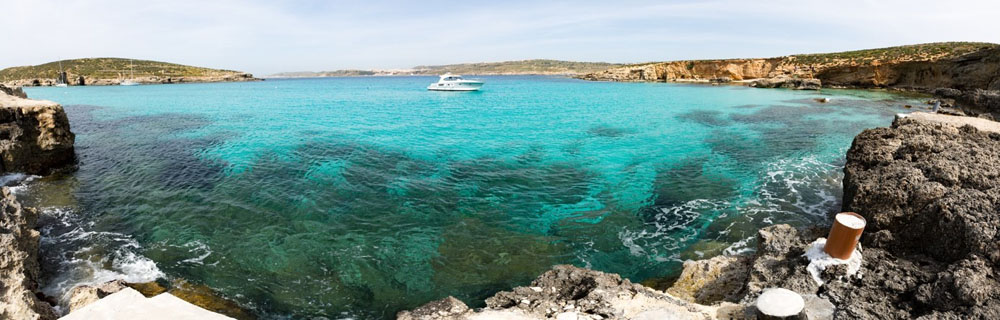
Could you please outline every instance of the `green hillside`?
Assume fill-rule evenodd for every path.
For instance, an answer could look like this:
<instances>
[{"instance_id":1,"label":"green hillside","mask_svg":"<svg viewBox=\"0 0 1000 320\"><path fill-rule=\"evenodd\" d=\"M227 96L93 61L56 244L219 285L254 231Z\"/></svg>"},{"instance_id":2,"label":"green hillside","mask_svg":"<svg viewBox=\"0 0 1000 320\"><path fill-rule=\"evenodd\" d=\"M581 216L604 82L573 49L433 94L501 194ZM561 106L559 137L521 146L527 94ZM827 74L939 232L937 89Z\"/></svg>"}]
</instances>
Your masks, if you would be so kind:
<instances>
[{"instance_id":1,"label":"green hillside","mask_svg":"<svg viewBox=\"0 0 1000 320\"><path fill-rule=\"evenodd\" d=\"M0 71L0 81L7 81L23 79L52 79L57 78L61 62L63 70L67 72L71 77L84 76L90 78L98 78L111 79L129 75L132 71L136 77L146 77L150 76L165 77L195 77L218 76L242 73L237 71L213 69L162 62L143 60L133 60L118 58L84 58L58 61L32 66L11 67Z\"/></svg>"},{"instance_id":2,"label":"green hillside","mask_svg":"<svg viewBox=\"0 0 1000 320\"><path fill-rule=\"evenodd\" d=\"M867 63L873 61L906 61L927 60L951 58L982 50L996 47L1000 45L992 43L970 42L941 42L937 43L931 43L890 47L830 53L792 55L796 62L805 64L820 63L848 62L857 63Z\"/></svg>"}]
</instances>

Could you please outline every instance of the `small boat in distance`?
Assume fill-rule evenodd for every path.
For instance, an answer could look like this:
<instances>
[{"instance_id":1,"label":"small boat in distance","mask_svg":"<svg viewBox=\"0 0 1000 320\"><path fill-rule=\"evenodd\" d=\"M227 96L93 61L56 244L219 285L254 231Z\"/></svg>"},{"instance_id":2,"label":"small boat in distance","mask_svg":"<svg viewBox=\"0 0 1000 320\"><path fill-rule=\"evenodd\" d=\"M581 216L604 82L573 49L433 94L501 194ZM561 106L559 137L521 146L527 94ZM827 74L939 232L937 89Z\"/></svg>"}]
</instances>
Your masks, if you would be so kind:
<instances>
[{"instance_id":1,"label":"small boat in distance","mask_svg":"<svg viewBox=\"0 0 1000 320\"><path fill-rule=\"evenodd\" d=\"M121 87L122 86L135 86L139 85L139 82L135 81L134 72L134 66L132 61L130 58L130 79L127 79L120 82Z\"/></svg>"},{"instance_id":2,"label":"small boat in distance","mask_svg":"<svg viewBox=\"0 0 1000 320\"><path fill-rule=\"evenodd\" d=\"M60 59L59 64L59 72L55 86L58 87L67 87L68 85L65 80L66 78L66 74L64 70Z\"/></svg>"},{"instance_id":3,"label":"small boat in distance","mask_svg":"<svg viewBox=\"0 0 1000 320\"><path fill-rule=\"evenodd\" d=\"M439 91L478 91L483 86L484 82L478 80L464 79L459 75L455 75L448 73L449 74L440 75L439 81L427 87L428 90Z\"/></svg>"}]
</instances>

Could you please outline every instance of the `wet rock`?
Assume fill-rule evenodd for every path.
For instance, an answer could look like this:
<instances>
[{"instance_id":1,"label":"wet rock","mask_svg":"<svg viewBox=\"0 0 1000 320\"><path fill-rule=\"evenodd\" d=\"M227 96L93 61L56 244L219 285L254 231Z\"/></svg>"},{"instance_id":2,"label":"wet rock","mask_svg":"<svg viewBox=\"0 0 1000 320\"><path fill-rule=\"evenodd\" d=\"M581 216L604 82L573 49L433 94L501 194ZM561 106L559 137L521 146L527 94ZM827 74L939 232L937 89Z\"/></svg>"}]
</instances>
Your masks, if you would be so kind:
<instances>
[{"instance_id":1,"label":"wet rock","mask_svg":"<svg viewBox=\"0 0 1000 320\"><path fill-rule=\"evenodd\" d=\"M0 293L0 319L56 319L56 314L52 306L39 298L38 291L39 266L38 257L40 234L35 228L38 216L37 212L33 208L22 207L6 186L0 189L0 236Z\"/></svg>"},{"instance_id":2,"label":"wet rock","mask_svg":"<svg viewBox=\"0 0 1000 320\"><path fill-rule=\"evenodd\" d=\"M73 147L75 136L70 130L69 121L62 107L54 102L23 99L0 92L0 172L18 172L32 174L46 174L54 169L71 164L75 160Z\"/></svg>"},{"instance_id":3,"label":"wet rock","mask_svg":"<svg viewBox=\"0 0 1000 320\"><path fill-rule=\"evenodd\" d=\"M206 286L192 283L184 280L175 280L167 292L174 296L204 309L231 317L237 319L256 319L253 315L233 301L226 299L221 296L214 290Z\"/></svg>"}]
</instances>

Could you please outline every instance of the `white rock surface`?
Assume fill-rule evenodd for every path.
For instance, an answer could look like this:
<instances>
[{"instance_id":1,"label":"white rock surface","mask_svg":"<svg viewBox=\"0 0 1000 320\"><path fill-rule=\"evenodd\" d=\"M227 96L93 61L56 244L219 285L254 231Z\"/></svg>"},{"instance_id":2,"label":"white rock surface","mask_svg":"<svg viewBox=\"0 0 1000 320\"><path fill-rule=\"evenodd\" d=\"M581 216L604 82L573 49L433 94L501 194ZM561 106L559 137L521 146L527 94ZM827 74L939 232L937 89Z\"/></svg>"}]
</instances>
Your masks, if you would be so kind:
<instances>
[{"instance_id":1,"label":"white rock surface","mask_svg":"<svg viewBox=\"0 0 1000 320\"><path fill-rule=\"evenodd\" d=\"M213 320L228 320L232 318L203 309L174 296L168 293L164 293L151 298L147 298L137 291L130 288L125 288L118 292L107 296L96 302L87 305L59 319L68 320L102 319L109 320L129 320L133 319L154 320L194 320L198 319Z\"/></svg>"},{"instance_id":2,"label":"white rock surface","mask_svg":"<svg viewBox=\"0 0 1000 320\"><path fill-rule=\"evenodd\" d=\"M821 285L826 282L821 277L822 271L831 266L840 264L847 265L847 271L846 276L852 276L857 275L862 263L862 254L857 247L848 260L844 260L835 258L826 253L824 249L827 238L819 238L809 245L804 255L808 258L810 262L807 269L817 283Z\"/></svg>"},{"instance_id":3,"label":"white rock surface","mask_svg":"<svg viewBox=\"0 0 1000 320\"><path fill-rule=\"evenodd\" d=\"M805 305L804 299L798 293L782 288L772 288L764 290L757 300L756 305L757 309L762 313L769 316L778 317L790 317L801 313Z\"/></svg>"}]
</instances>

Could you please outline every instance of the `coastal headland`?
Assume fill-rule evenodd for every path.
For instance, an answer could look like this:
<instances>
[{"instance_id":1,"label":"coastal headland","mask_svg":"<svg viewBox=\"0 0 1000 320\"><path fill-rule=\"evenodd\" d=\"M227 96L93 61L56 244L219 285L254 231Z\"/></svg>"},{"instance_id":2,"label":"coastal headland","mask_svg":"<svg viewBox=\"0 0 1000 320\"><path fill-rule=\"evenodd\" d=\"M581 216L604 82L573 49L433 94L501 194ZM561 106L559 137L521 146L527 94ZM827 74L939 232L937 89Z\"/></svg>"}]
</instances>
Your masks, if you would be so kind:
<instances>
[{"instance_id":1,"label":"coastal headland","mask_svg":"<svg viewBox=\"0 0 1000 320\"><path fill-rule=\"evenodd\" d=\"M0 82L10 87L41 86L53 86L60 83L72 86L97 85L119 85L124 81L129 80L143 84L161 84L184 83L258 81L262 80L248 73L237 71L197 67L164 62L118 58L83 58L57 61L31 66L12 67L0 70Z\"/></svg>"}]
</instances>

